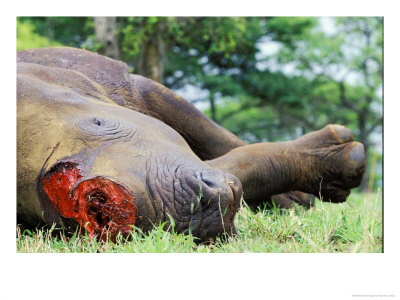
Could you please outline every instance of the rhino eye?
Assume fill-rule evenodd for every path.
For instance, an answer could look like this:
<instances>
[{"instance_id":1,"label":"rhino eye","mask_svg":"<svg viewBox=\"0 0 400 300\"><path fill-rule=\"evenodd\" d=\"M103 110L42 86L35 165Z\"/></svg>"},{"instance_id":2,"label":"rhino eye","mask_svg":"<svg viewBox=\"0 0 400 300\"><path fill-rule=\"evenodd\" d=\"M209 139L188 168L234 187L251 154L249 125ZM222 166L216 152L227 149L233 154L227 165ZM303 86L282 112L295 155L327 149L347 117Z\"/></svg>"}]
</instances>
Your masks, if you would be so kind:
<instances>
[{"instance_id":1,"label":"rhino eye","mask_svg":"<svg viewBox=\"0 0 400 300\"><path fill-rule=\"evenodd\" d=\"M93 120L94 124L98 126L102 126L103 125L103 121L100 119L95 117Z\"/></svg>"},{"instance_id":2,"label":"rhino eye","mask_svg":"<svg viewBox=\"0 0 400 300\"><path fill-rule=\"evenodd\" d=\"M131 140L135 133L135 131L132 127L131 124L127 124L118 120L112 119L107 119L96 117L92 117L79 120L76 124L77 127L83 131L84 138L87 140L100 140L104 141L111 140L119 140L126 141Z\"/></svg>"}]
</instances>

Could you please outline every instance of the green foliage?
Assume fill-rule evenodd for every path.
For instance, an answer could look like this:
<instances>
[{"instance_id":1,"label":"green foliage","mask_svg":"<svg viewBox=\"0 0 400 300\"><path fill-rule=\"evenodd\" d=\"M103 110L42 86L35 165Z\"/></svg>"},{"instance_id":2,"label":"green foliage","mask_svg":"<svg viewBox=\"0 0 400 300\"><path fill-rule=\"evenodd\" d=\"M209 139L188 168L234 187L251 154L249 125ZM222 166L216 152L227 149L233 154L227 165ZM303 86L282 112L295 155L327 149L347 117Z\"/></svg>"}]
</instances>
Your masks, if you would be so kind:
<instances>
[{"instance_id":1,"label":"green foliage","mask_svg":"<svg viewBox=\"0 0 400 300\"><path fill-rule=\"evenodd\" d=\"M301 41L305 39L305 37L309 35L311 30L317 25L317 19L308 17L275 17L268 19L266 26L268 33L274 40L279 41L287 45L287 46L294 47L294 41Z\"/></svg>"},{"instance_id":2,"label":"green foliage","mask_svg":"<svg viewBox=\"0 0 400 300\"><path fill-rule=\"evenodd\" d=\"M278 115L274 109L270 106L257 107L253 105L252 99L247 99L243 95L240 99L224 98L220 99L217 103L217 119L221 125L237 135L241 138L249 142L253 142L277 140L286 133L286 129L281 128ZM211 117L210 109L205 110L205 114ZM246 113L240 113L244 111Z\"/></svg>"},{"instance_id":3,"label":"green foliage","mask_svg":"<svg viewBox=\"0 0 400 300\"><path fill-rule=\"evenodd\" d=\"M85 17L17 17L17 33L20 28L29 27L32 37L38 37L40 36L50 41L52 43L30 47L35 48L39 47L61 45L82 48L86 48L90 50L95 50L93 18ZM27 43L31 38L28 33L27 34L19 37L20 43Z\"/></svg>"},{"instance_id":4,"label":"green foliage","mask_svg":"<svg viewBox=\"0 0 400 300\"><path fill-rule=\"evenodd\" d=\"M315 207L309 210L298 207L288 210L273 209L269 211L260 211L254 214L245 206L240 209L235 219L235 223L238 234L236 238L220 236L213 245L204 244L198 245L192 235L175 234L166 223L155 226L154 230L145 234L138 229L134 230L128 240L123 240L120 236L115 243L109 242L98 242L77 231L70 239L63 234L57 233L55 228L47 229L38 229L33 232L17 228L17 252L142 252L153 253L180 252L203 253L236 252L382 252L382 197L380 191L376 194L352 194L346 203L340 204L333 204L317 202Z\"/></svg>"},{"instance_id":5,"label":"green foliage","mask_svg":"<svg viewBox=\"0 0 400 300\"><path fill-rule=\"evenodd\" d=\"M21 21L17 19L17 50L23 50L28 49L45 47L60 46L61 44L56 41L49 40L49 39L36 33L35 31L35 27L32 23L27 21L22 23Z\"/></svg>"},{"instance_id":6,"label":"green foliage","mask_svg":"<svg viewBox=\"0 0 400 300\"><path fill-rule=\"evenodd\" d=\"M327 122L340 122L355 129L356 138L365 144L369 144L368 136L374 130L380 127L382 118L381 112L378 108L382 106L382 98L378 91L382 86L382 44L380 44L382 33L381 18L338 18L336 22L336 33L331 35L318 31L310 35L304 40L295 43L295 48L288 48L277 55L283 63L294 60L297 64L297 70L301 71L301 75L311 79L313 89L309 96L309 106L304 108L308 111L316 111L328 117ZM353 118L356 112L357 117ZM350 75L353 79L349 79Z\"/></svg>"}]
</instances>

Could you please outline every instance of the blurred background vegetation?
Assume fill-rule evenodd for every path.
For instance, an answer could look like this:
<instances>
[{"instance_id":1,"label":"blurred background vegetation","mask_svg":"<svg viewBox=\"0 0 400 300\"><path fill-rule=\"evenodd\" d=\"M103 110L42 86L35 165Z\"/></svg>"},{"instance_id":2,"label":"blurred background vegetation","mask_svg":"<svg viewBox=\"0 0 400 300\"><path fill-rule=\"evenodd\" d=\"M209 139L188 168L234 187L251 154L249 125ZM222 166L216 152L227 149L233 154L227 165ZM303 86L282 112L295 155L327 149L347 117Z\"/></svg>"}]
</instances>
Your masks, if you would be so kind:
<instances>
[{"instance_id":1,"label":"blurred background vegetation","mask_svg":"<svg viewBox=\"0 0 400 300\"><path fill-rule=\"evenodd\" d=\"M133 72L156 80L185 97L215 121L248 142L277 141L292 139L311 131L319 129L330 123L343 124L352 130L356 139L364 144L368 154L366 174L360 187L361 191L371 191L382 186L382 144L383 114L382 103L383 89L382 76L383 19L379 17L343 17L339 18L293 17L17 17L17 50L51 46L70 46L91 50L126 62Z\"/></svg>"}]
</instances>

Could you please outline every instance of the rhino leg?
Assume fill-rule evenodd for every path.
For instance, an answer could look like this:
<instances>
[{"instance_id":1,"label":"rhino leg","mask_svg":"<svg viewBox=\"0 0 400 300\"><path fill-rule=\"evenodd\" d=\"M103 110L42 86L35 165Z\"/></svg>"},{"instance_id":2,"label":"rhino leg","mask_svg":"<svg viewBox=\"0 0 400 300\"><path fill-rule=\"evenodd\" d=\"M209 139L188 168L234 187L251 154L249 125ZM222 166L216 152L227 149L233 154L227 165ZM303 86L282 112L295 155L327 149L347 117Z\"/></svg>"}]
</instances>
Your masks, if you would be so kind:
<instances>
[{"instance_id":1,"label":"rhino leg","mask_svg":"<svg viewBox=\"0 0 400 300\"><path fill-rule=\"evenodd\" d=\"M307 209L309 209L315 205L315 196L311 194L306 193L299 191L290 191L285 193L277 194L268 197L263 201L248 203L247 199L245 199L247 205L253 212L257 212L257 210L262 209L271 209L275 207L281 209L286 209L295 208L296 204L304 207Z\"/></svg>"},{"instance_id":2,"label":"rhino leg","mask_svg":"<svg viewBox=\"0 0 400 300\"><path fill-rule=\"evenodd\" d=\"M160 120L176 130L186 141L194 152L200 159L205 160L213 159L225 154L233 149L246 144L246 143L233 134L210 119L189 102L169 89L153 81L138 75L130 75L130 79L138 98L129 103L134 109Z\"/></svg>"},{"instance_id":3,"label":"rhino leg","mask_svg":"<svg viewBox=\"0 0 400 300\"><path fill-rule=\"evenodd\" d=\"M296 190L312 194L324 201L337 202L344 202L350 193L350 189L359 186L365 169L365 154L363 145L354 141L351 132L345 127L338 125L329 125L324 128L306 135L294 141L278 143L261 143L239 147L216 159L207 162L210 166L222 169L225 172L235 175L242 183L244 194L244 199L252 206L262 204L273 195Z\"/></svg>"},{"instance_id":4,"label":"rhino leg","mask_svg":"<svg viewBox=\"0 0 400 300\"><path fill-rule=\"evenodd\" d=\"M290 192L274 195L271 198L271 202L267 203L269 207L273 206L272 201L276 206L277 207L287 209L294 207L295 203L296 203L308 209L314 206L315 204L315 196L311 194L306 193L299 191L290 191Z\"/></svg>"}]
</instances>

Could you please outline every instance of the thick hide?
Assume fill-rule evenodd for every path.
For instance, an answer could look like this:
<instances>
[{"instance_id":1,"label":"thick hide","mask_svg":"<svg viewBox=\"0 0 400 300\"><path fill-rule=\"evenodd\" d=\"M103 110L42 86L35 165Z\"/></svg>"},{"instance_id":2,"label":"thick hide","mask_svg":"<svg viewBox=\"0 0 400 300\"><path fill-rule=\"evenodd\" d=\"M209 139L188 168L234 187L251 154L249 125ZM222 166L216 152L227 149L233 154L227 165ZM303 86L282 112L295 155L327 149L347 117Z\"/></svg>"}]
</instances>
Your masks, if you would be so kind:
<instances>
[{"instance_id":1,"label":"thick hide","mask_svg":"<svg viewBox=\"0 0 400 300\"><path fill-rule=\"evenodd\" d=\"M292 201L308 207L312 205L312 197L303 193L308 193L327 201L338 202L345 201L351 189L359 184L365 168L365 156L363 146L353 140L351 132L343 126L331 125L290 142L247 145L234 135L209 119L191 104L163 86L140 76L130 74L126 64L83 50L59 47L30 50L17 52L17 222L25 225L56 224L72 232L79 226L93 236L115 239L117 235L128 236L134 226L146 231L163 222L173 222L176 232L191 233L203 242L223 233L231 234L235 232L233 221L242 196L252 208L271 200L271 196L282 193L292 192L274 199L289 208Z\"/></svg>"}]
</instances>

